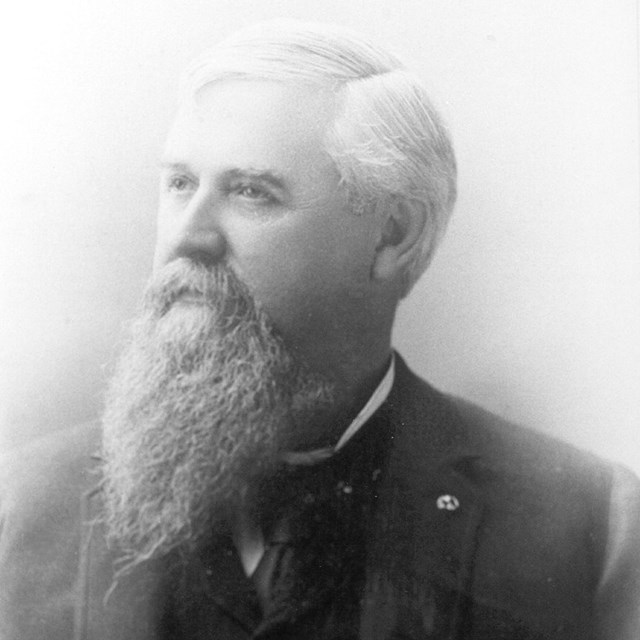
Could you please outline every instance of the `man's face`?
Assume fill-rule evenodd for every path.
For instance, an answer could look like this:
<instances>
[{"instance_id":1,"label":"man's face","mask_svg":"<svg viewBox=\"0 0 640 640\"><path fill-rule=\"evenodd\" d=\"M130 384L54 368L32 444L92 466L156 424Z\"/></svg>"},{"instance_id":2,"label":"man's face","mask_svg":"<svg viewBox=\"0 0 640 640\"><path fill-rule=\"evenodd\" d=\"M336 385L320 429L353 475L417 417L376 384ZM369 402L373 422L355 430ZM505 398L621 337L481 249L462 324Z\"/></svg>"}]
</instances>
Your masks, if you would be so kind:
<instances>
[{"instance_id":1,"label":"man's face","mask_svg":"<svg viewBox=\"0 0 640 640\"><path fill-rule=\"evenodd\" d=\"M195 103L182 109L169 137L162 176L158 242L154 277L146 295L144 312L134 326L131 342L121 357L108 394L103 421L103 448L108 535L137 562L183 545L199 544L215 527L215 523L229 519L241 500L259 500L259 489L281 463L281 453L310 446L333 413L335 381L322 370L323 347L338 340L369 284L374 232L370 217L352 215L331 160L323 150L322 138L333 113L333 100L326 94L264 82L231 82L210 86L199 94Z\"/></svg>"},{"instance_id":2,"label":"man's face","mask_svg":"<svg viewBox=\"0 0 640 640\"><path fill-rule=\"evenodd\" d=\"M158 242L155 257L156 271L179 257L207 264L224 263L238 276L267 314L289 347L316 366L323 360L317 343L340 339L371 284L371 266L377 240L374 216L355 216L349 209L346 195L332 161L322 146L326 130L335 115L334 96L327 92L268 81L224 81L209 85L198 93L193 103L182 107L168 137L161 176Z\"/></svg>"}]
</instances>

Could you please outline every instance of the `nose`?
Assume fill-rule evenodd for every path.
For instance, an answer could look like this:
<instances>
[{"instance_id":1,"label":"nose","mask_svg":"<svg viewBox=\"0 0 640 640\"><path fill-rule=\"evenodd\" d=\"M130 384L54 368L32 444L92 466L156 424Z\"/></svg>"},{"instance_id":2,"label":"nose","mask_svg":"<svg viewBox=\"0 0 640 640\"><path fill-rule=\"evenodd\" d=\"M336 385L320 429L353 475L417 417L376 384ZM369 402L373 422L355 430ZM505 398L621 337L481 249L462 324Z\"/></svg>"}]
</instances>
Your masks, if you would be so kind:
<instances>
[{"instance_id":1,"label":"nose","mask_svg":"<svg viewBox=\"0 0 640 640\"><path fill-rule=\"evenodd\" d=\"M211 199L197 193L185 209L177 213L173 211L165 212L160 210L158 229L158 241L154 263L155 269L179 258L186 258L203 265L210 266L220 261L226 253L226 241L222 230L216 205Z\"/></svg>"}]
</instances>

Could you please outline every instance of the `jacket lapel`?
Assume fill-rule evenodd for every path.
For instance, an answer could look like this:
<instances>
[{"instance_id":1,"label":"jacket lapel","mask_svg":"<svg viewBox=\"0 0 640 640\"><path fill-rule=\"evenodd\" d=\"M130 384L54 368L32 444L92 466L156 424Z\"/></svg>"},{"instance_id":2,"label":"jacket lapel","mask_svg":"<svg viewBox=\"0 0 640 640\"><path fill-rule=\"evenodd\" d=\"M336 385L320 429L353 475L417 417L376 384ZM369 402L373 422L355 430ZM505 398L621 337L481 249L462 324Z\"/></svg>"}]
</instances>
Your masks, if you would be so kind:
<instances>
[{"instance_id":1,"label":"jacket lapel","mask_svg":"<svg viewBox=\"0 0 640 640\"><path fill-rule=\"evenodd\" d=\"M380 491L375 521L368 547L367 577L361 620L361 638L380 640L399 634L399 637L457 638L461 635L470 599L471 580L478 532L484 509L473 473L480 463L473 440L464 423L438 394L410 373L397 355L397 382L384 408L390 428L394 429L391 457Z\"/></svg>"},{"instance_id":2,"label":"jacket lapel","mask_svg":"<svg viewBox=\"0 0 640 640\"><path fill-rule=\"evenodd\" d=\"M75 630L75 640L129 640L135 638L159 639L162 610L163 592L165 567L163 562L151 562L143 564L120 577L115 574L119 558L107 547L103 526L100 521L102 493L99 487L83 495L82 537L80 553Z\"/></svg>"},{"instance_id":3,"label":"jacket lapel","mask_svg":"<svg viewBox=\"0 0 640 640\"><path fill-rule=\"evenodd\" d=\"M259 621L259 608L251 582L245 577L239 558L229 536L219 536L214 543L188 558L180 557L176 554L157 560L144 563L118 578L115 569L118 565L118 556L106 546L103 527L98 518L101 510L102 495L99 487L83 496L84 511L74 640L132 640L140 638L154 640L167 637L197 637L200 629L220 628L228 624L233 630L228 633L230 638L241 629L249 634Z\"/></svg>"},{"instance_id":4,"label":"jacket lapel","mask_svg":"<svg viewBox=\"0 0 640 640\"><path fill-rule=\"evenodd\" d=\"M392 393L368 428L378 430L387 444L389 455L381 465L375 464L371 468L382 467L380 484L374 488L375 500L374 512L366 536L366 552L362 561L366 567L358 636L364 640L386 640L397 637L451 640L462 637L471 599L471 583L478 531L484 511L478 474L482 467L474 441L474 435L446 401L408 371L401 359L397 356L397 379ZM268 617L258 629L258 638L282 637L294 610L297 617L323 608L322 599L328 592L320 587L324 578L321 570L305 571L304 579L317 582L316 588L295 599L296 607L283 616ZM329 621L322 615L309 619L316 636L311 631L304 637L326 637ZM327 560L331 544L316 553ZM334 587L329 593L332 603L338 598ZM340 572L348 571L349 562L342 561ZM356 444L361 455L363 451L361 440Z\"/></svg>"}]
</instances>

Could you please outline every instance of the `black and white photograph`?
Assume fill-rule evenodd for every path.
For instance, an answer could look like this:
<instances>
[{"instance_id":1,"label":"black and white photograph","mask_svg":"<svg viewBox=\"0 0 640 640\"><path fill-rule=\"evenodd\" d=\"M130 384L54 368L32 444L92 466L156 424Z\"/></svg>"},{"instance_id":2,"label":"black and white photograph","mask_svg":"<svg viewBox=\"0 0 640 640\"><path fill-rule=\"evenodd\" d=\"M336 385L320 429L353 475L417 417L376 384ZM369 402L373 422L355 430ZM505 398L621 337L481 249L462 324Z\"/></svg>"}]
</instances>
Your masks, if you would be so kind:
<instances>
[{"instance_id":1,"label":"black and white photograph","mask_svg":"<svg viewBox=\"0 0 640 640\"><path fill-rule=\"evenodd\" d=\"M7 9L1 30L0 170L0 606L0 640L637 640L640 636L640 118L638 7L635 1L372 0L368 2L292 0L27 0Z\"/></svg>"}]
</instances>

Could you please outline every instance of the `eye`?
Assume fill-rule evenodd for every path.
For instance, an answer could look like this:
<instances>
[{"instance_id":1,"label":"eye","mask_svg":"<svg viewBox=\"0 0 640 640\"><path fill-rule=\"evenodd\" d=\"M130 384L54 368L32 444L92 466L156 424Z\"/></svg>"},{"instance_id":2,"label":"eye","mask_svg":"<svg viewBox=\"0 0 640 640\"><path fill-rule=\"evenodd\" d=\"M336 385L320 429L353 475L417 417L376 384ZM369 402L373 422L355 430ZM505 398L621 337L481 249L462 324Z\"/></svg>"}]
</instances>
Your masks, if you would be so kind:
<instances>
[{"instance_id":1,"label":"eye","mask_svg":"<svg viewBox=\"0 0 640 640\"><path fill-rule=\"evenodd\" d=\"M165 186L166 190L170 192L179 194L191 190L194 186L193 180L183 175L172 175L167 178L165 182Z\"/></svg>"},{"instance_id":2,"label":"eye","mask_svg":"<svg viewBox=\"0 0 640 640\"><path fill-rule=\"evenodd\" d=\"M259 185L253 184L239 184L232 189L232 193L239 197L254 203L266 203L264 204L274 203L276 199L272 193L267 189Z\"/></svg>"},{"instance_id":3,"label":"eye","mask_svg":"<svg viewBox=\"0 0 640 640\"><path fill-rule=\"evenodd\" d=\"M242 196L252 199L261 198L266 196L265 191L250 185L238 187L237 193Z\"/></svg>"}]
</instances>

